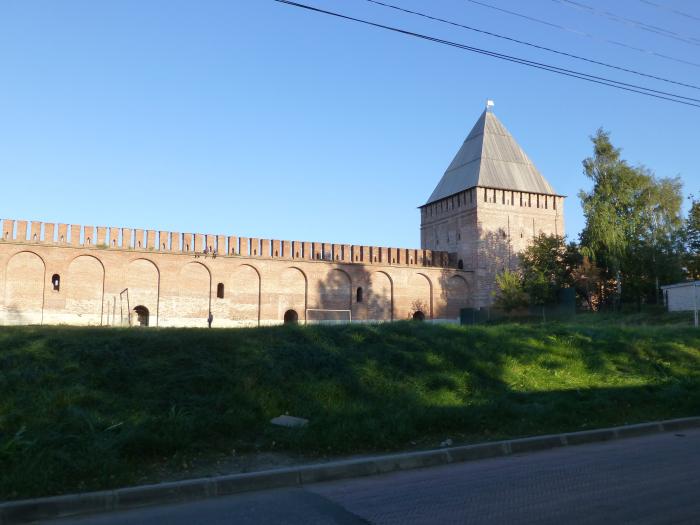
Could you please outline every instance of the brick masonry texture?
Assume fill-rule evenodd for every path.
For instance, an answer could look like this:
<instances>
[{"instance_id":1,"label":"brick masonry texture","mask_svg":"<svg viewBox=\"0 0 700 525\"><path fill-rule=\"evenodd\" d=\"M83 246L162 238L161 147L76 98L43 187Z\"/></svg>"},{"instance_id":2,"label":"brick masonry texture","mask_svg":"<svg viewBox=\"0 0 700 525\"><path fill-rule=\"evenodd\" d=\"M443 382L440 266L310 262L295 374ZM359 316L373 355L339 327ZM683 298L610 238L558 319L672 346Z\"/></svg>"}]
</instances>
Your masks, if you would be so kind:
<instances>
[{"instance_id":1,"label":"brick masonry texture","mask_svg":"<svg viewBox=\"0 0 700 525\"><path fill-rule=\"evenodd\" d=\"M505 269L515 269L518 265L518 255L532 243L533 238L542 233L564 236L563 196L537 194L499 189L474 187L436 202L421 207L421 245L427 249L447 251L450 255L450 263L472 273L474 293L469 306L482 307L492 305L495 286L495 275Z\"/></svg>"},{"instance_id":2,"label":"brick masonry texture","mask_svg":"<svg viewBox=\"0 0 700 525\"><path fill-rule=\"evenodd\" d=\"M282 323L290 309L302 320L330 320L348 320L348 309L354 321L387 321L412 318L418 310L428 319L458 320L460 308L471 306L474 295L473 271L451 268L448 252L440 251L273 240L219 235L182 233L6 220L2 221L2 239L0 243L0 324L126 325L146 323L150 326L207 326L209 311L213 316L213 327L257 326Z\"/></svg>"}]
</instances>

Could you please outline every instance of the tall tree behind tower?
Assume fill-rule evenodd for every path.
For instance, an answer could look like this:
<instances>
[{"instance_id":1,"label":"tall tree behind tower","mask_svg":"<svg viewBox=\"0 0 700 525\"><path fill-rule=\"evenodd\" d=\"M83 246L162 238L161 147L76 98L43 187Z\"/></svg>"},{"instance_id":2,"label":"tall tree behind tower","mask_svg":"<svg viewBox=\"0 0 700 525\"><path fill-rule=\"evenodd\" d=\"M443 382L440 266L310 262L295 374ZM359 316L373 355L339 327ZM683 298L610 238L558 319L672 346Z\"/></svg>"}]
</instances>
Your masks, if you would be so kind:
<instances>
[{"instance_id":1,"label":"tall tree behind tower","mask_svg":"<svg viewBox=\"0 0 700 525\"><path fill-rule=\"evenodd\" d=\"M619 288L622 301L640 304L644 302L658 303L658 286L681 279L681 233L682 221L680 213L682 199L680 179L676 178L657 178L647 168L630 166L620 155L620 150L612 145L609 134L600 128L592 139L595 154L583 161L584 172L593 182L593 190L579 192L587 224L581 234L581 248L583 254L592 258L604 273L604 280L607 284L604 295L608 304L617 296L616 292Z\"/></svg>"}]
</instances>

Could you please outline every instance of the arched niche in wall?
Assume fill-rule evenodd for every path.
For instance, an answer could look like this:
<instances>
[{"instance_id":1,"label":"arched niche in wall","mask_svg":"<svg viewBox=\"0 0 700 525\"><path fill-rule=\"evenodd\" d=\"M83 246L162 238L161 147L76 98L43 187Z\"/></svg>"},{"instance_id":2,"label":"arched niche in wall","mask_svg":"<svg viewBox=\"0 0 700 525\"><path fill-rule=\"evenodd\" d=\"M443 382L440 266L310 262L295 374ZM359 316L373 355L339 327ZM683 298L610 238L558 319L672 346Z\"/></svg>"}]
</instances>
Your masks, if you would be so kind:
<instances>
[{"instance_id":1,"label":"arched niche in wall","mask_svg":"<svg viewBox=\"0 0 700 525\"><path fill-rule=\"evenodd\" d=\"M255 325L259 322L260 306L260 295L261 281L260 276L256 268L247 264L243 264L232 271L230 279L230 284L227 285L228 296L230 299L230 319L238 323L242 323L248 325Z\"/></svg>"},{"instance_id":2,"label":"arched niche in wall","mask_svg":"<svg viewBox=\"0 0 700 525\"><path fill-rule=\"evenodd\" d=\"M61 293L65 293L66 298L65 315L65 322L70 324L83 325L99 325L102 321L104 285L104 268L101 262L95 257L87 255L80 255L71 261L68 267L67 275L61 284Z\"/></svg>"},{"instance_id":3,"label":"arched niche in wall","mask_svg":"<svg viewBox=\"0 0 700 525\"><path fill-rule=\"evenodd\" d=\"M411 318L416 311L421 311L429 319L433 317L432 306L432 286L430 281L426 275L419 273L414 273L409 277L408 284L407 296L409 300L408 309L409 307L409 318Z\"/></svg>"},{"instance_id":4,"label":"arched niche in wall","mask_svg":"<svg viewBox=\"0 0 700 525\"><path fill-rule=\"evenodd\" d=\"M183 266L180 272L178 282L178 295L179 299L174 306L175 311L171 312L172 316L179 320L176 324L187 326L207 326L207 320L210 310L211 276L207 267L197 262L191 262ZM213 322L216 323L216 317Z\"/></svg>"},{"instance_id":5,"label":"arched niche in wall","mask_svg":"<svg viewBox=\"0 0 700 525\"><path fill-rule=\"evenodd\" d=\"M148 326L158 326L160 274L157 265L148 259L137 259L129 262L127 267L126 276L126 285L128 289L130 308L139 305L146 308L148 312Z\"/></svg>"},{"instance_id":6,"label":"arched niche in wall","mask_svg":"<svg viewBox=\"0 0 700 525\"><path fill-rule=\"evenodd\" d=\"M32 252L21 252L12 256L7 262L5 270L5 283L4 300L0 324L41 324L43 319L45 267L43 260L36 254Z\"/></svg>"},{"instance_id":7,"label":"arched niche in wall","mask_svg":"<svg viewBox=\"0 0 700 525\"><path fill-rule=\"evenodd\" d=\"M461 276L457 275L453 275L446 280L444 294L447 303L446 306L445 317L449 319L459 319L460 315L460 310L469 306L471 300L469 292L469 286L466 280Z\"/></svg>"},{"instance_id":8,"label":"arched niche in wall","mask_svg":"<svg viewBox=\"0 0 700 525\"><path fill-rule=\"evenodd\" d=\"M338 269L330 269L318 283L317 308L332 310L349 310L352 306L352 299L353 295L350 276L345 271Z\"/></svg>"},{"instance_id":9,"label":"arched niche in wall","mask_svg":"<svg viewBox=\"0 0 700 525\"><path fill-rule=\"evenodd\" d=\"M378 271L371 274L367 294L367 320L388 321L393 320L393 284L389 275L382 271Z\"/></svg>"},{"instance_id":10,"label":"arched niche in wall","mask_svg":"<svg viewBox=\"0 0 700 525\"><path fill-rule=\"evenodd\" d=\"M277 321L283 321L285 312L289 310L295 310L298 314L300 320L305 319L307 300L307 282L306 275L299 269L295 267L289 267L282 271L279 277L279 291L277 295Z\"/></svg>"}]
</instances>

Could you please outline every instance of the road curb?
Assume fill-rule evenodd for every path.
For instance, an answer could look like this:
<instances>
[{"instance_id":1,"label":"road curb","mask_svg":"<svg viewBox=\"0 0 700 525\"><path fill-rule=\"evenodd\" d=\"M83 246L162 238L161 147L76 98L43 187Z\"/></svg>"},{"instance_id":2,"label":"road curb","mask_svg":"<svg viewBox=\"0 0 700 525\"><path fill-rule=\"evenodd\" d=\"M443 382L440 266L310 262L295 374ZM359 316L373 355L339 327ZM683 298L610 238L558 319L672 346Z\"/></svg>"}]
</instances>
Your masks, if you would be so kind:
<instances>
[{"instance_id":1,"label":"road curb","mask_svg":"<svg viewBox=\"0 0 700 525\"><path fill-rule=\"evenodd\" d=\"M700 416L553 435L548 435L415 452L402 453L288 468L123 488L114 490L41 498L0 503L0 525L10 525L45 519L51 519L170 503L176 503L249 491L296 486L325 481L367 476L399 471L547 450L554 448L633 437L700 427Z\"/></svg>"}]
</instances>

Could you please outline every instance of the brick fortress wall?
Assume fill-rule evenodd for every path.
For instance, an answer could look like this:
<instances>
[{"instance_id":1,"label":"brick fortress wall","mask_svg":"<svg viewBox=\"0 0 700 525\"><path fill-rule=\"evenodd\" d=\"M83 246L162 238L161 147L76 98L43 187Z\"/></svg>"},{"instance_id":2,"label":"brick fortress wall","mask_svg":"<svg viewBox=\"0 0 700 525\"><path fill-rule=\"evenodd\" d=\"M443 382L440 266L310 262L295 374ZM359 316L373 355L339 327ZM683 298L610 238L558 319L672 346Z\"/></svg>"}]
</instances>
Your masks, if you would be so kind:
<instances>
[{"instance_id":1,"label":"brick fortress wall","mask_svg":"<svg viewBox=\"0 0 700 525\"><path fill-rule=\"evenodd\" d=\"M117 325L125 323L130 312L135 323L137 307L148 312L150 326L205 326L210 311L214 317L214 327L251 326L282 323L286 312L293 310L303 322L308 309L351 310L353 320L382 321L411 318L418 309L429 319L458 319L460 307L471 306L474 285L471 271L452 268L446 251L439 251L263 239L231 236L6 220L2 222L0 246L0 324L38 324ZM333 314L310 312L309 319Z\"/></svg>"}]
</instances>

